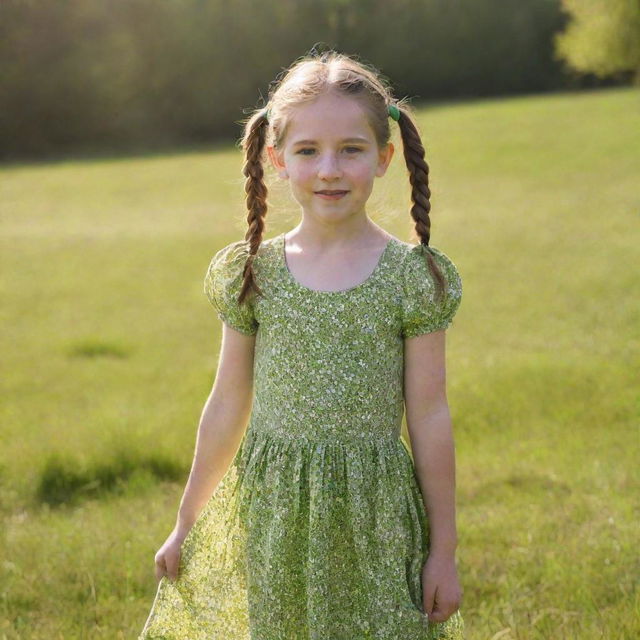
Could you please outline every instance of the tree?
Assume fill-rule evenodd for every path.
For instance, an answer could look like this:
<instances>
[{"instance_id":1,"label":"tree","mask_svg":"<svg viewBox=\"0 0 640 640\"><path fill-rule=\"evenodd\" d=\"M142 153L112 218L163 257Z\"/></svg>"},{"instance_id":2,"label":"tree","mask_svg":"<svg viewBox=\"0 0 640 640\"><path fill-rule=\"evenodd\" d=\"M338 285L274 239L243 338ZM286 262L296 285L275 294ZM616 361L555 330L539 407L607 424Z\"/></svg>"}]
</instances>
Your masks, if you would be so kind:
<instances>
[{"instance_id":1,"label":"tree","mask_svg":"<svg viewBox=\"0 0 640 640\"><path fill-rule=\"evenodd\" d=\"M631 70L635 75L634 81L636 85L640 84L640 0L561 0L562 10L571 16L565 32L556 35L554 44L557 57L565 60L568 65L581 72L591 72L600 77Z\"/></svg>"}]
</instances>

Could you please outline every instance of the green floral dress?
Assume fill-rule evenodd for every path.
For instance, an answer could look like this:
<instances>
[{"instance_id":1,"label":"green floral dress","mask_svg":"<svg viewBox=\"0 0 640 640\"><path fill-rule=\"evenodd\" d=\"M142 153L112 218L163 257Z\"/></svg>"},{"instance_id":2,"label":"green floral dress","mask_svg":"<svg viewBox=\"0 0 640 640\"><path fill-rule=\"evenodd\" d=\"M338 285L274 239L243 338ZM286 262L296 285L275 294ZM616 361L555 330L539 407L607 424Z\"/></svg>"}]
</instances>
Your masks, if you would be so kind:
<instances>
[{"instance_id":1,"label":"green floral dress","mask_svg":"<svg viewBox=\"0 0 640 640\"><path fill-rule=\"evenodd\" d=\"M234 460L183 542L178 580L161 579L148 619L138 640L420 640L435 639L462 640L464 624L459 610L443 623L430 622L423 612L421 572L429 550L429 525L415 469L400 429L404 412L403 339L449 327L463 295L461 279L455 264L439 249L429 248L447 280L448 296L435 301L433 280L421 248L391 237L372 274L358 286L336 291L311 290L294 279L286 264L284 234L263 241L253 266L263 295L240 307L236 302L247 252L247 241L235 241L215 253L205 274L204 289L221 320L244 334L255 335L254 396L250 421Z\"/></svg>"}]
</instances>

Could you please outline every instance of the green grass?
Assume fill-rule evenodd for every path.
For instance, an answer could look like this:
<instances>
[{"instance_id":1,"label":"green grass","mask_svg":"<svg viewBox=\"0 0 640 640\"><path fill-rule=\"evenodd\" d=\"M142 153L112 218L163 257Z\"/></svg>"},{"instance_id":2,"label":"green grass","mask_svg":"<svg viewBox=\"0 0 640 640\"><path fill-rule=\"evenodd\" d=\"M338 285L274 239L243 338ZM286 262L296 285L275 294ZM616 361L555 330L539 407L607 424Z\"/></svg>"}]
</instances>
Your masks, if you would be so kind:
<instances>
[{"instance_id":1,"label":"green grass","mask_svg":"<svg viewBox=\"0 0 640 640\"><path fill-rule=\"evenodd\" d=\"M458 570L464 591L462 609L470 640L628 639L640 637L638 585L639 333L640 93L632 88L441 105L418 111L431 171L433 244L448 253L460 268L464 286L463 303L448 336L448 395L453 417L457 459ZM211 152L5 166L0 172L2 333L0 489L1 544L0 577L0 638L133 638L141 629L156 591L152 557L172 527L192 457L198 419L215 373L221 326L202 291L202 279L212 253L245 233L242 155L231 145ZM387 176L377 182L369 210L371 217L404 240L412 240L408 181L396 132L396 155ZM297 224L298 210L282 186L272 185L266 238Z\"/></svg>"}]
</instances>

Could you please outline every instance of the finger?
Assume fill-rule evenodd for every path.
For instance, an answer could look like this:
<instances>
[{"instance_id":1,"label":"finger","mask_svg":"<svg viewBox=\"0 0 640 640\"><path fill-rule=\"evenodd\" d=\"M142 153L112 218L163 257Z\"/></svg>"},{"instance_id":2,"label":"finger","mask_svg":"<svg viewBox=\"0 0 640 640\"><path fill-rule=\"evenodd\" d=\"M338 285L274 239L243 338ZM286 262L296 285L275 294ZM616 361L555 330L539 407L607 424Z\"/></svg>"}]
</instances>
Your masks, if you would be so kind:
<instances>
[{"instance_id":1,"label":"finger","mask_svg":"<svg viewBox=\"0 0 640 640\"><path fill-rule=\"evenodd\" d=\"M443 622L447 620L458 608L457 604L453 600L448 602L436 602L433 611L431 615L432 620L439 622Z\"/></svg>"},{"instance_id":2,"label":"finger","mask_svg":"<svg viewBox=\"0 0 640 640\"><path fill-rule=\"evenodd\" d=\"M161 558L155 561L155 575L158 582L160 581L162 577L166 574L166 565L163 558Z\"/></svg>"},{"instance_id":3,"label":"finger","mask_svg":"<svg viewBox=\"0 0 640 640\"><path fill-rule=\"evenodd\" d=\"M432 621L439 622L443 622L448 618L450 614L441 607L436 604L433 609L429 616Z\"/></svg>"},{"instance_id":4,"label":"finger","mask_svg":"<svg viewBox=\"0 0 640 640\"><path fill-rule=\"evenodd\" d=\"M429 613L429 617L431 621L437 622L441 622L445 621L448 617L443 609L442 605L438 602L437 597L435 597L432 609Z\"/></svg>"},{"instance_id":5,"label":"finger","mask_svg":"<svg viewBox=\"0 0 640 640\"><path fill-rule=\"evenodd\" d=\"M175 581L178 576L180 560L180 556L179 553L177 557L171 558L167 561L166 566L167 570L167 574L170 580Z\"/></svg>"},{"instance_id":6,"label":"finger","mask_svg":"<svg viewBox=\"0 0 640 640\"><path fill-rule=\"evenodd\" d=\"M423 603L424 611L430 616L436 604L435 599L435 588L427 585L423 595Z\"/></svg>"}]
</instances>

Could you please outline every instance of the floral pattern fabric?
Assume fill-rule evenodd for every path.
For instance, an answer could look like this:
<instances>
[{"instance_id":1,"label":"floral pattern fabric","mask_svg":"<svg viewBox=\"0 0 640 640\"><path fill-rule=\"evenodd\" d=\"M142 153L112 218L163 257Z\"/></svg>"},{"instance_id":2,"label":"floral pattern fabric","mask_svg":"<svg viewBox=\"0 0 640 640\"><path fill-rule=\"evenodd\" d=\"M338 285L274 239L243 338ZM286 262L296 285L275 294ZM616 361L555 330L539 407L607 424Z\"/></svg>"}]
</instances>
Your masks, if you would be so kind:
<instances>
[{"instance_id":1,"label":"floral pattern fabric","mask_svg":"<svg viewBox=\"0 0 640 640\"><path fill-rule=\"evenodd\" d=\"M429 524L417 476L401 428L404 410L403 347L407 338L449 327L462 299L462 282L454 262L437 248L408 244L391 237L371 275L359 285L339 291L317 291L299 283L286 266L284 233L262 242L253 266L262 293L241 306L236 303L248 250L246 240L233 242L215 253L205 274L204 291L222 321L242 333L255 336L254 393L250 422L232 463L183 542L178 580L161 579L148 619L138 640L433 640L463 640L464 623L459 609L446 622L431 622L423 612L421 572L429 551ZM424 250L432 254L446 279L446 296L436 300L434 279L427 267Z\"/></svg>"}]
</instances>

